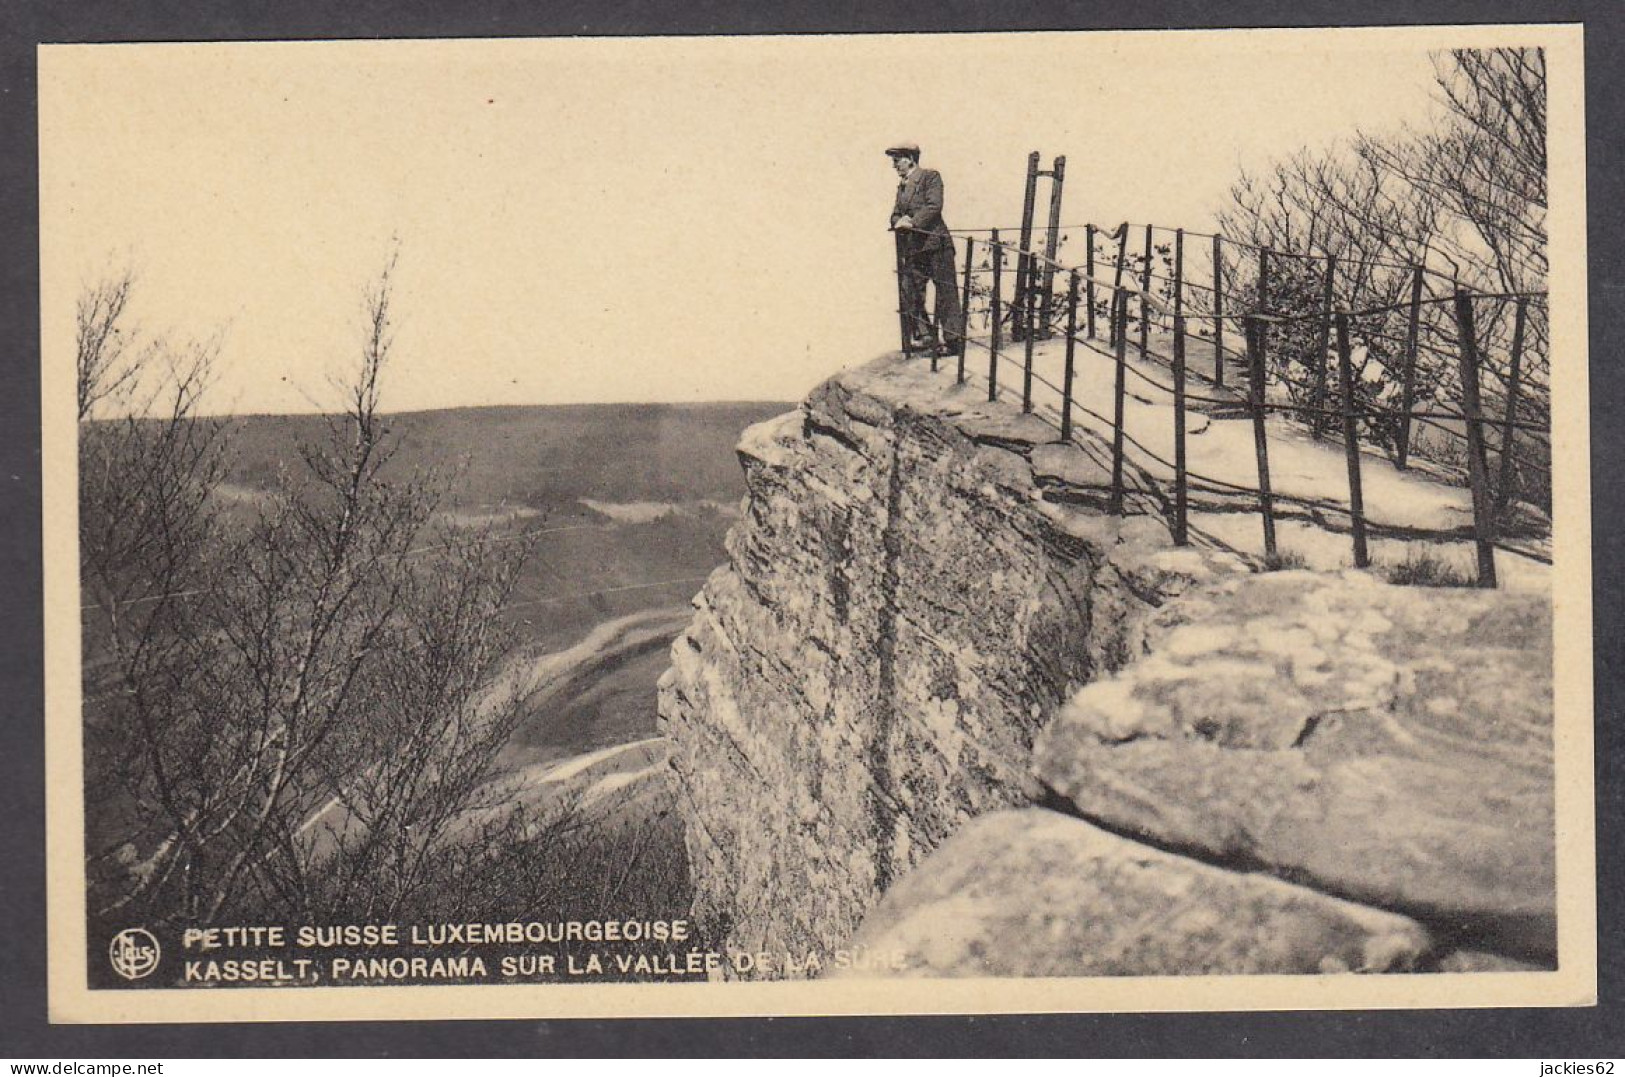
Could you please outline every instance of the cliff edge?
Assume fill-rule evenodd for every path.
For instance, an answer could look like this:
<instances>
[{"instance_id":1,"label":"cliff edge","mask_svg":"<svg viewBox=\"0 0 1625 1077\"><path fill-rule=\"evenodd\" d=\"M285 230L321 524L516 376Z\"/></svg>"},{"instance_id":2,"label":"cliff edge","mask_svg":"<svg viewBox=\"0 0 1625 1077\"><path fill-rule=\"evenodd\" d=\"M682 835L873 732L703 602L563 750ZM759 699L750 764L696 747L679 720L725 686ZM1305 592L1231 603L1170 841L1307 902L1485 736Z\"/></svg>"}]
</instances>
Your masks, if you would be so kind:
<instances>
[{"instance_id":1,"label":"cliff edge","mask_svg":"<svg viewBox=\"0 0 1625 1077\"><path fill-rule=\"evenodd\" d=\"M826 382L796 411L748 429L737 447L750 491L727 543L728 563L710 575L659 688L659 710L696 887L694 916L719 946L796 956L788 975L820 974L831 951L856 943L895 955L892 972L950 975L1497 967L1551 956L1550 604L1542 595L1394 588L1362 573L1257 573L1254 560L1219 543L1175 548L1161 517L1106 514L1109 460L1082 445L1058 443L1052 426L922 363L887 358ZM1460 631L1430 634L1430 622L1448 618ZM1491 699L1509 691L1526 702L1507 709ZM1512 864L1528 878L1496 886ZM1470 848L1500 848L1489 862Z\"/></svg>"}]
</instances>

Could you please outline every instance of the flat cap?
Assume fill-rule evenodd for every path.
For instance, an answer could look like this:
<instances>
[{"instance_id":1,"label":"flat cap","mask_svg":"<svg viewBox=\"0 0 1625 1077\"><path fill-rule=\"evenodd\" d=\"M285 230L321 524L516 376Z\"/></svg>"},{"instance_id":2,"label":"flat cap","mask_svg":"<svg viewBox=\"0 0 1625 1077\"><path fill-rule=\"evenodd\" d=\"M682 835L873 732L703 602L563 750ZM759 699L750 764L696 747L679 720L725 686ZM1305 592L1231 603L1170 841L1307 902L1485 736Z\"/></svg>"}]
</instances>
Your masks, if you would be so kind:
<instances>
[{"instance_id":1,"label":"flat cap","mask_svg":"<svg viewBox=\"0 0 1625 1077\"><path fill-rule=\"evenodd\" d=\"M888 156L895 157L905 156L918 159L921 151L917 143L911 142L898 142L887 148L885 152Z\"/></svg>"}]
</instances>

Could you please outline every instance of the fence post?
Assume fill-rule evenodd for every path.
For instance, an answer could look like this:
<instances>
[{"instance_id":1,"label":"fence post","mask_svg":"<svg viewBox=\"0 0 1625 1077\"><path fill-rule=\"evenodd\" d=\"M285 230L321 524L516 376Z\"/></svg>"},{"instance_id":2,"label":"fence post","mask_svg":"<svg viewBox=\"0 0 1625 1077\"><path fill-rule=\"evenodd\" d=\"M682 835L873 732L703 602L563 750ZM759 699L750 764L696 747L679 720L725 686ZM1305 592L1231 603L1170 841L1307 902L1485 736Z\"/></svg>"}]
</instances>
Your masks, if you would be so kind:
<instances>
[{"instance_id":1,"label":"fence post","mask_svg":"<svg viewBox=\"0 0 1625 1077\"><path fill-rule=\"evenodd\" d=\"M990 402L997 400L998 354L1001 341L1002 316L1001 285L1003 257L1003 248L998 230L994 228L991 232L992 265L991 321L988 398Z\"/></svg>"},{"instance_id":2,"label":"fence post","mask_svg":"<svg viewBox=\"0 0 1625 1077\"><path fill-rule=\"evenodd\" d=\"M1035 210L1040 154L1036 150L1029 153L1022 219L1019 239L1014 293L1009 307L1011 319L1011 340L1019 340L1024 322L1025 307L1030 299L1029 291L1032 285L1032 263L1029 256L1032 243L1033 218Z\"/></svg>"},{"instance_id":3,"label":"fence post","mask_svg":"<svg viewBox=\"0 0 1625 1077\"><path fill-rule=\"evenodd\" d=\"M1222 239L1218 233L1212 237L1213 290L1214 352L1214 384L1218 387L1224 387L1224 369L1223 332L1224 326L1223 303L1224 299L1223 282Z\"/></svg>"},{"instance_id":4,"label":"fence post","mask_svg":"<svg viewBox=\"0 0 1625 1077\"><path fill-rule=\"evenodd\" d=\"M1269 252L1267 248L1259 247L1259 257L1256 308L1260 313L1267 313L1269 306Z\"/></svg>"},{"instance_id":5,"label":"fence post","mask_svg":"<svg viewBox=\"0 0 1625 1077\"><path fill-rule=\"evenodd\" d=\"M965 380L965 367L968 337L970 330L970 308L974 253L974 236L966 236L966 258L963 276L962 298L960 310L961 322L957 353L956 385L962 385Z\"/></svg>"},{"instance_id":6,"label":"fence post","mask_svg":"<svg viewBox=\"0 0 1625 1077\"><path fill-rule=\"evenodd\" d=\"M1122 515L1124 494L1123 473L1124 414L1126 384L1126 340L1128 296L1121 288L1114 291L1114 320L1120 324L1116 335L1112 459L1112 480L1110 510L1113 514Z\"/></svg>"},{"instance_id":7,"label":"fence post","mask_svg":"<svg viewBox=\"0 0 1625 1077\"><path fill-rule=\"evenodd\" d=\"M1396 448L1396 466L1402 470L1407 469L1414 397L1414 384L1422 290L1424 286L1424 272L1422 266L1414 266L1412 275L1407 334L1402 373L1401 425Z\"/></svg>"},{"instance_id":8,"label":"fence post","mask_svg":"<svg viewBox=\"0 0 1625 1077\"><path fill-rule=\"evenodd\" d=\"M1175 545L1184 546L1188 544L1187 460L1186 455L1186 387L1185 320L1182 314L1175 313L1174 320L1173 360L1175 487L1175 523L1173 537Z\"/></svg>"},{"instance_id":9,"label":"fence post","mask_svg":"<svg viewBox=\"0 0 1625 1077\"><path fill-rule=\"evenodd\" d=\"M1027 253L1031 250L1033 220L1035 208L1040 155L1035 149L1028 156L1023 209L1020 231L1014 291L1010 307L1012 340L1020 339L1018 335L1031 283L1031 264Z\"/></svg>"},{"instance_id":10,"label":"fence post","mask_svg":"<svg viewBox=\"0 0 1625 1077\"><path fill-rule=\"evenodd\" d=\"M1077 311L1079 299L1079 272L1074 269L1069 274L1067 301L1067 323L1062 393L1061 436L1063 441L1070 440L1072 427L1071 415L1077 321Z\"/></svg>"},{"instance_id":11,"label":"fence post","mask_svg":"<svg viewBox=\"0 0 1625 1077\"><path fill-rule=\"evenodd\" d=\"M1277 556L1277 549L1268 458L1265 401L1265 329L1263 321L1256 316L1248 316L1244 324L1249 365L1249 409L1251 413L1257 463L1259 503L1263 526L1264 548L1267 561L1274 562Z\"/></svg>"},{"instance_id":12,"label":"fence post","mask_svg":"<svg viewBox=\"0 0 1625 1077\"><path fill-rule=\"evenodd\" d=\"M1503 431L1500 450L1501 455L1495 501L1497 520L1509 507L1514 468L1516 421L1516 410L1521 387L1521 362L1524 343L1528 297L1520 297L1516 300L1514 329Z\"/></svg>"},{"instance_id":13,"label":"fence post","mask_svg":"<svg viewBox=\"0 0 1625 1077\"><path fill-rule=\"evenodd\" d=\"M1120 224L1118 230L1118 248L1114 275L1112 307L1112 313L1110 317L1110 327L1114 333L1119 327L1116 312L1116 307L1125 269L1128 238L1128 221ZM1111 342L1115 345L1116 341L1114 336Z\"/></svg>"},{"instance_id":14,"label":"fence post","mask_svg":"<svg viewBox=\"0 0 1625 1077\"><path fill-rule=\"evenodd\" d=\"M1173 314L1177 321L1183 314L1183 294L1184 232L1180 227L1175 234L1174 268L1173 275Z\"/></svg>"},{"instance_id":15,"label":"fence post","mask_svg":"<svg viewBox=\"0 0 1625 1077\"><path fill-rule=\"evenodd\" d=\"M1087 335L1091 340L1096 338L1095 285L1095 245L1096 235L1095 226L1091 223L1086 225L1086 264L1085 268L1086 286L1086 317Z\"/></svg>"},{"instance_id":16,"label":"fence post","mask_svg":"<svg viewBox=\"0 0 1625 1077\"><path fill-rule=\"evenodd\" d=\"M928 348L930 360L930 369L932 373L936 373L939 369L940 355L940 349L936 346L935 337L934 332L932 342L928 344ZM937 329L942 332L946 327L938 326Z\"/></svg>"},{"instance_id":17,"label":"fence post","mask_svg":"<svg viewBox=\"0 0 1625 1077\"><path fill-rule=\"evenodd\" d=\"M1025 305L1021 313L1024 336L1024 348L1022 402L1023 413L1032 412L1032 393L1034 369L1034 349L1037 332L1035 326L1038 305L1031 299ZM1029 288L1031 288L1034 275L1029 275Z\"/></svg>"},{"instance_id":18,"label":"fence post","mask_svg":"<svg viewBox=\"0 0 1625 1077\"><path fill-rule=\"evenodd\" d=\"M1459 289L1455 295L1455 311L1460 341L1459 361L1468 448L1469 477L1474 513L1474 526L1478 568L1478 586L1491 589L1497 585L1494 555L1494 530L1493 507L1488 486L1488 466L1481 408L1478 376L1479 360L1474 324L1474 312L1471 295Z\"/></svg>"},{"instance_id":19,"label":"fence post","mask_svg":"<svg viewBox=\"0 0 1625 1077\"><path fill-rule=\"evenodd\" d=\"M1049 207L1048 226L1044 251L1045 261L1041 275L1039 323L1044 340L1050 339L1050 328L1053 311L1053 280L1060 239L1060 219L1064 186L1066 158L1063 154L1053 158L1051 176L1051 195Z\"/></svg>"},{"instance_id":20,"label":"fence post","mask_svg":"<svg viewBox=\"0 0 1625 1077\"><path fill-rule=\"evenodd\" d=\"M1336 315L1336 338L1343 403L1342 412L1343 435L1349 482L1354 564L1356 568L1367 568L1369 564L1366 523L1363 508L1363 493L1351 353L1348 312L1340 310Z\"/></svg>"},{"instance_id":21,"label":"fence post","mask_svg":"<svg viewBox=\"0 0 1625 1077\"><path fill-rule=\"evenodd\" d=\"M1322 298L1321 316L1315 366L1312 430L1317 440L1323 436L1328 375L1328 347L1333 315L1333 302L1337 261L1335 256L1328 256Z\"/></svg>"},{"instance_id":22,"label":"fence post","mask_svg":"<svg viewBox=\"0 0 1625 1077\"><path fill-rule=\"evenodd\" d=\"M1029 334L1032 321L1032 309L1037 297L1036 285L1037 263L1032 251L1024 248L1018 252L1018 294L1012 297L1011 318L1011 340L1024 339Z\"/></svg>"},{"instance_id":23,"label":"fence post","mask_svg":"<svg viewBox=\"0 0 1625 1077\"><path fill-rule=\"evenodd\" d=\"M1139 352L1141 360L1145 359L1148 353L1149 306L1149 295L1151 284L1151 267L1153 252L1153 226L1149 223L1145 226L1144 241L1144 263L1142 269L1140 313Z\"/></svg>"}]
</instances>

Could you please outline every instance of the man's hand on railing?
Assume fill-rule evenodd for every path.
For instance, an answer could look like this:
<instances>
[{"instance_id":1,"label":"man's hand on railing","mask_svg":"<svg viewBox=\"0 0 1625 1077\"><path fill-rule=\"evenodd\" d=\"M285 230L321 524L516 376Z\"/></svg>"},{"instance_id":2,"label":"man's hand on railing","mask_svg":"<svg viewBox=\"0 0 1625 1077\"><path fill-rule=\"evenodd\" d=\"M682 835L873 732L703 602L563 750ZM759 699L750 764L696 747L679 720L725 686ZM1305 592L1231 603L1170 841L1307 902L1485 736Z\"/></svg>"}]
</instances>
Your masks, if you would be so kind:
<instances>
[{"instance_id":1,"label":"man's hand on railing","mask_svg":"<svg viewBox=\"0 0 1625 1077\"><path fill-rule=\"evenodd\" d=\"M913 230L914 224L910 216L904 215L895 222L893 226L895 230Z\"/></svg>"}]
</instances>

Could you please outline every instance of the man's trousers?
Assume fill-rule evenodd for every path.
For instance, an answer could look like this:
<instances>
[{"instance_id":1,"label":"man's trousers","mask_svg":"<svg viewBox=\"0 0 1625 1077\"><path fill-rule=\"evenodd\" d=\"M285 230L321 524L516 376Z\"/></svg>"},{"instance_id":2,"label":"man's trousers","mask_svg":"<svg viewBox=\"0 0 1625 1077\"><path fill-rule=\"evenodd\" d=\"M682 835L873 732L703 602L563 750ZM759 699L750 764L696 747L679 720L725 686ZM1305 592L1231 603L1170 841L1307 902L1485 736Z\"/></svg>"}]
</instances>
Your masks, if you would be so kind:
<instances>
[{"instance_id":1,"label":"man's trousers","mask_svg":"<svg viewBox=\"0 0 1625 1077\"><path fill-rule=\"evenodd\" d=\"M914 342L929 341L934 337L953 347L964 335L963 316L956 282L955 249L951 243L945 243L936 249L903 256L903 306L906 324ZM934 288L935 331L925 312L925 288L928 281Z\"/></svg>"}]
</instances>

